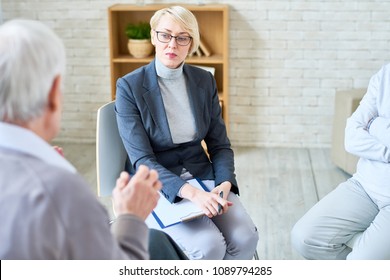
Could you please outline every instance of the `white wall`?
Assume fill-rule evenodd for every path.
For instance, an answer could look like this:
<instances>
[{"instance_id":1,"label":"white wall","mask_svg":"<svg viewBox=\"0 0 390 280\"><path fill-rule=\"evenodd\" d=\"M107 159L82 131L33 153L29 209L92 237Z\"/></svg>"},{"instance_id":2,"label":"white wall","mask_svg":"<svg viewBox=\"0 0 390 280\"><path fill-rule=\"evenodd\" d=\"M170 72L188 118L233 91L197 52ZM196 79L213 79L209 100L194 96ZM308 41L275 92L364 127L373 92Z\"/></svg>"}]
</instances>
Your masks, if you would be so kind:
<instances>
[{"instance_id":1,"label":"white wall","mask_svg":"<svg viewBox=\"0 0 390 280\"><path fill-rule=\"evenodd\" d=\"M3 21L2 8L2 3L1 2L3 1L0 0L0 25Z\"/></svg>"},{"instance_id":2,"label":"white wall","mask_svg":"<svg viewBox=\"0 0 390 280\"><path fill-rule=\"evenodd\" d=\"M390 1L322 0L315 1L281 0L258 1L118 1L70 0L66 1L50 0L2 0L3 20L18 17L39 19L51 26L64 39L68 52L68 71L66 79L65 102L62 131L58 140L94 142L95 133L96 109L110 99L109 61L107 21L107 7L116 3L222 3L230 5L230 138L234 145L301 147L326 147L330 146L334 96L337 90L366 87L369 79L383 64L390 61Z\"/></svg>"}]
</instances>

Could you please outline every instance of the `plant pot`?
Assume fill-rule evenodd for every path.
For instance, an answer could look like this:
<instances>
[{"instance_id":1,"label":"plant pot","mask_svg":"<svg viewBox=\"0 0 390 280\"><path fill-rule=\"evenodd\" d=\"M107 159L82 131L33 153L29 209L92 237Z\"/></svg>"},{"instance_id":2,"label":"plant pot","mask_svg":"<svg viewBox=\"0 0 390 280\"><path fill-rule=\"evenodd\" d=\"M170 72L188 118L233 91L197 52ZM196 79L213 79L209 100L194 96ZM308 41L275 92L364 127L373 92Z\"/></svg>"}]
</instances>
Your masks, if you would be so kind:
<instances>
[{"instance_id":1,"label":"plant pot","mask_svg":"<svg viewBox=\"0 0 390 280\"><path fill-rule=\"evenodd\" d=\"M154 50L154 46L151 44L150 39L129 39L128 42L128 49L130 54L136 58L143 58L147 57L152 54L153 50Z\"/></svg>"}]
</instances>

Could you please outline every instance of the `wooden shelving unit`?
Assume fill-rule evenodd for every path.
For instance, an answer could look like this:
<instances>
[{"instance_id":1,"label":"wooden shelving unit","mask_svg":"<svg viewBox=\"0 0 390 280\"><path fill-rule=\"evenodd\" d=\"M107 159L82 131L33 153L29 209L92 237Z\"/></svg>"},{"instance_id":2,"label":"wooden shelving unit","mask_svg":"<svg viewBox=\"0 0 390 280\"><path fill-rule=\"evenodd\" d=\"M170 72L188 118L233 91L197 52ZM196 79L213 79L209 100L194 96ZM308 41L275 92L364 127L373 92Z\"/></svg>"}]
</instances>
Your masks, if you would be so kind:
<instances>
[{"instance_id":1,"label":"wooden shelving unit","mask_svg":"<svg viewBox=\"0 0 390 280\"><path fill-rule=\"evenodd\" d=\"M211 56L203 56L199 57L194 54L186 59L186 63L190 64L207 66L215 68L215 77L217 84L220 99L223 111L223 117L227 126L229 122L228 117L228 106L229 102L228 97L228 70L229 52L228 35L228 6L221 4L211 4L209 5L182 5L194 13L198 21L202 41L206 44L208 48L211 52ZM109 33L110 47L111 85L111 99L115 100L115 91L117 79L149 62L155 57L153 56L141 59L134 58L129 53L127 47L127 38L124 31L127 23L136 23L142 21L149 21L155 11L174 4L155 4L139 6L135 5L117 4L108 8Z\"/></svg>"}]
</instances>

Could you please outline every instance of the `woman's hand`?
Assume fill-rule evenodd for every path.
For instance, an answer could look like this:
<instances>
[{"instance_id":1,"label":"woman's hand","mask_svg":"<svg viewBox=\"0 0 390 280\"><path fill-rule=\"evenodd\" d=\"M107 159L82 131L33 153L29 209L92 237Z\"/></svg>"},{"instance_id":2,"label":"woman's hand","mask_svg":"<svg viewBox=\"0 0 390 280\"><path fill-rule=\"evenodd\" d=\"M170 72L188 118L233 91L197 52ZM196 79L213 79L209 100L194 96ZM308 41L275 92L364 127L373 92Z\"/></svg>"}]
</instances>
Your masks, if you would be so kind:
<instances>
[{"instance_id":1,"label":"woman's hand","mask_svg":"<svg viewBox=\"0 0 390 280\"><path fill-rule=\"evenodd\" d=\"M217 187L210 192L203 191L196 188L187 183L183 187L181 192L181 196L186 199L188 199L200 207L203 211L206 216L210 218L227 212L229 206L234 204L226 199L230 190L230 182L226 182L229 184L222 184ZM223 191L223 197L220 197L220 191ZM222 208L222 211L218 212L220 204Z\"/></svg>"},{"instance_id":2,"label":"woman's hand","mask_svg":"<svg viewBox=\"0 0 390 280\"><path fill-rule=\"evenodd\" d=\"M211 192L220 195L221 192L223 192L223 199L225 200L225 204L221 204L222 206L222 213L219 214L225 213L227 212L229 207L233 205L233 203L227 200L227 198L230 192L231 188L231 183L227 181L224 182L214 188Z\"/></svg>"}]
</instances>

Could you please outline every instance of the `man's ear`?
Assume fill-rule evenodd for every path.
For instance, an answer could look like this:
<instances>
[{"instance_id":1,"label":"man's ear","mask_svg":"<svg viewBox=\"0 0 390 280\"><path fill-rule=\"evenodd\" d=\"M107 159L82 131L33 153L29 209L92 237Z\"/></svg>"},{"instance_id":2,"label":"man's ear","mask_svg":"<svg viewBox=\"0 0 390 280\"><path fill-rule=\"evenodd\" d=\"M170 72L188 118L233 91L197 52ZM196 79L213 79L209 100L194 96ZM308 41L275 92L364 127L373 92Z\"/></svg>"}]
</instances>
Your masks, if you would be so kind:
<instances>
[{"instance_id":1,"label":"man's ear","mask_svg":"<svg viewBox=\"0 0 390 280\"><path fill-rule=\"evenodd\" d=\"M57 75L53 81L52 86L49 93L48 100L48 109L51 111L55 111L61 109L62 96L61 87L61 76L59 75Z\"/></svg>"}]
</instances>

